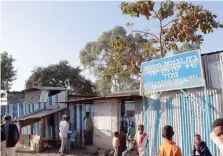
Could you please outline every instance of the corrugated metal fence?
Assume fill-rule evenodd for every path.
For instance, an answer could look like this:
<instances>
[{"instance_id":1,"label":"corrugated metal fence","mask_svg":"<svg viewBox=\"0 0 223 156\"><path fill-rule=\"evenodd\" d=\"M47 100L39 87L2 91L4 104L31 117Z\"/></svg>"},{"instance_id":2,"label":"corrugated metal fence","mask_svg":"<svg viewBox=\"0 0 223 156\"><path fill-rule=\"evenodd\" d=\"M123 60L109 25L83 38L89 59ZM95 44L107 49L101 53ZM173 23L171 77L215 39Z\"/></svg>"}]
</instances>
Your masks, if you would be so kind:
<instances>
[{"instance_id":1,"label":"corrugated metal fence","mask_svg":"<svg viewBox=\"0 0 223 156\"><path fill-rule=\"evenodd\" d=\"M219 94L214 91L210 91L206 98L203 91L193 90L188 90L187 93L188 94L201 104L201 106L199 106L196 104L189 98L183 95L179 92L165 93L156 101L153 104L150 98L144 98L145 102L145 108L146 110L151 106L150 110L147 115L145 121L147 121L145 124L147 132L149 135L149 151L150 155L157 155L159 146L164 142L164 140L161 135L161 130L164 125L169 125L173 126L175 133L174 139L178 145L182 148L182 152L184 156L190 155L190 151L192 150L194 139L194 135L198 133L207 144L211 151L213 155L217 156L216 147L210 139L211 127L212 129L211 123L217 118L223 116L222 105L223 99L220 98L223 97L222 93ZM209 102L207 104L205 99ZM204 111L201 107L205 108Z\"/></svg>"},{"instance_id":2,"label":"corrugated metal fence","mask_svg":"<svg viewBox=\"0 0 223 156\"><path fill-rule=\"evenodd\" d=\"M56 102L65 101L66 101L67 97L67 92L65 91L49 97L46 103L30 104L19 103L15 104L2 105L1 108L1 115L3 116L7 114L8 114L12 115L13 119L15 119L24 115L27 115L37 110L45 108L49 106L50 105L54 105L59 104ZM56 139L59 139L59 123L62 117L62 112L58 112L60 113L55 113L54 117L55 121L55 125ZM45 129L46 127L45 136L47 138L53 138L52 131L52 127L50 126L48 126L48 122L46 122ZM35 123L33 127L34 135L40 135L40 123ZM22 129L22 134L30 134L31 128L31 126L27 126ZM66 105L62 104L61 103L60 107L66 107Z\"/></svg>"},{"instance_id":3,"label":"corrugated metal fence","mask_svg":"<svg viewBox=\"0 0 223 156\"><path fill-rule=\"evenodd\" d=\"M27 115L37 110L45 108L49 106L50 105L54 105L58 104L58 102L67 100L67 92L65 91L60 93L53 96L48 97L48 99L46 103L32 104L27 104L21 103L4 105L0 107L1 109L1 115L3 116L7 114L11 114L13 118L14 119L15 119L24 115ZM71 104L69 108L69 113L71 121L73 125L74 130L77 130L77 145L81 147L83 147L84 143L84 119L86 112L90 112L90 114L93 118L93 109L92 104ZM63 112L59 112L54 114L55 123L55 127L56 139L59 139L59 122L60 122L62 118ZM53 138L53 133L52 128L53 127L49 126L48 122L45 122L45 129L46 127L45 136L47 138ZM34 135L40 135L40 123L35 123L33 128L34 132ZM31 132L31 126L27 126L22 129L22 134L30 134ZM66 104L60 104L60 107L66 107Z\"/></svg>"},{"instance_id":4,"label":"corrugated metal fence","mask_svg":"<svg viewBox=\"0 0 223 156\"><path fill-rule=\"evenodd\" d=\"M184 91L192 98L190 98L179 91L171 91L162 93L159 99L155 101L153 96L143 98L144 108L144 123L146 131L149 136L148 154L151 156L157 155L159 147L164 141L161 134L162 127L167 124L172 126L175 132L174 141L180 146L182 150L183 156L188 156L193 148L194 140L194 135L198 133L207 144L213 156L220 156L218 150L214 144L210 139L210 134L212 130L212 123L216 118L223 117L223 91L222 93L223 85L223 52L217 53L202 55L202 60L205 73L207 90L206 92L204 88L188 89ZM146 110L149 113L145 114Z\"/></svg>"}]
</instances>

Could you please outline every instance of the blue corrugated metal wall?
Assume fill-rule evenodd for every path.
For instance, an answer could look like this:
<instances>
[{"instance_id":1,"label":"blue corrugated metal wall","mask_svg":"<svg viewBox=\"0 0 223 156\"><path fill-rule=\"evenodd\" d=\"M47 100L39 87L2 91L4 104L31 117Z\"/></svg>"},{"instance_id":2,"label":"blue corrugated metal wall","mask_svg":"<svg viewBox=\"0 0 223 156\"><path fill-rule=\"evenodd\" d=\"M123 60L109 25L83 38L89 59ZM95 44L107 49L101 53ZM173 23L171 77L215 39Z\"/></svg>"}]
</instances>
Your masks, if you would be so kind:
<instances>
[{"instance_id":1,"label":"blue corrugated metal wall","mask_svg":"<svg viewBox=\"0 0 223 156\"><path fill-rule=\"evenodd\" d=\"M59 104L56 102L65 101L66 101L67 97L67 92L65 91L66 92L62 92L53 96L48 97L48 101L46 103L28 104L19 103L17 104L13 104L3 105L0 107L1 111L1 115L3 116L7 114L11 114L13 118L14 119L15 119L24 115L26 115L33 112L34 111L48 107L50 105L54 105ZM55 114L56 124L55 126L56 138L59 139L59 121L61 120L62 116L61 112ZM50 138L52 138L52 127L49 127L48 125L48 121L47 123L46 121L45 126L47 130L45 132L45 137ZM40 135L40 123L35 123L33 124L34 130L34 135ZM27 126L22 128L22 134L30 134L31 128L31 126ZM66 107L66 105L62 104L60 104L60 107Z\"/></svg>"},{"instance_id":2,"label":"blue corrugated metal wall","mask_svg":"<svg viewBox=\"0 0 223 156\"><path fill-rule=\"evenodd\" d=\"M195 104L193 100L189 98L184 96L181 92L171 92L163 93L158 100L154 101L152 98L144 97L144 113L152 105L145 117L144 120L145 127L150 139L149 143L148 150L149 155L157 155L159 147L164 141L161 134L161 130L164 125L172 125L175 132L174 141L181 147L183 155L186 156L190 155L194 142L194 135L198 133L207 144L213 156L220 156L216 147L210 139L210 134L212 130L212 123L215 119L219 117L223 117L222 105L223 99L223 93L218 93L215 91L208 91L207 95L205 95L203 89L190 89L187 93L195 100L201 105ZM205 108L206 110L205 112L201 107Z\"/></svg>"},{"instance_id":3,"label":"blue corrugated metal wall","mask_svg":"<svg viewBox=\"0 0 223 156\"><path fill-rule=\"evenodd\" d=\"M70 104L69 109L70 118L73 125L73 129L77 131L77 144L79 147L83 147L84 145L84 119L86 112L90 112L90 115L93 119L93 105L91 104Z\"/></svg>"}]
</instances>

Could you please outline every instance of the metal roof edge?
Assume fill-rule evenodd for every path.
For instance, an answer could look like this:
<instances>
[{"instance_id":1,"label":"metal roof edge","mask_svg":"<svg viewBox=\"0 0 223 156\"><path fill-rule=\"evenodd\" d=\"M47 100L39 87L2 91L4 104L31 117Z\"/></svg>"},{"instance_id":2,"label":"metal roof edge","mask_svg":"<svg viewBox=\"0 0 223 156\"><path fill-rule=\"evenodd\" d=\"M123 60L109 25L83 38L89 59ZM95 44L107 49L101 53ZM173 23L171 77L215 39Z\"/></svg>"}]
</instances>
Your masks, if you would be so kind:
<instances>
[{"instance_id":1,"label":"metal roof edge","mask_svg":"<svg viewBox=\"0 0 223 156\"><path fill-rule=\"evenodd\" d=\"M112 96L113 95L109 96L97 97L91 98L77 99L78 100L65 101L57 102L60 103L77 103L75 104L82 103L87 103L85 104L89 103L93 103L91 102L98 100L114 99L130 98L141 98L143 97L139 95L135 95L129 94L128 95L124 95L114 96L116 95Z\"/></svg>"},{"instance_id":2,"label":"metal roof edge","mask_svg":"<svg viewBox=\"0 0 223 156\"><path fill-rule=\"evenodd\" d=\"M53 90L62 91L66 91L69 89L61 87L56 87L42 86L32 86L32 87L22 90L24 92L28 92L38 90Z\"/></svg>"},{"instance_id":3,"label":"metal roof edge","mask_svg":"<svg viewBox=\"0 0 223 156\"><path fill-rule=\"evenodd\" d=\"M209 52L201 54L201 56L206 55L210 55L214 54L221 53L223 52L223 50L219 50L221 51Z\"/></svg>"}]
</instances>

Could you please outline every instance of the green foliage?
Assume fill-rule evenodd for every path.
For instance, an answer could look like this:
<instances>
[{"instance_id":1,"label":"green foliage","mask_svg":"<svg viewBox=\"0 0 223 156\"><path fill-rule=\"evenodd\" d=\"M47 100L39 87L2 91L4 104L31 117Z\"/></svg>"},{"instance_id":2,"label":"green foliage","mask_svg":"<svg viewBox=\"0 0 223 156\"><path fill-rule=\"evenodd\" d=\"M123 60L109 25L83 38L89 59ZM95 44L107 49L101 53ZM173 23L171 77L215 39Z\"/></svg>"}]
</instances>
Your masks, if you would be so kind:
<instances>
[{"instance_id":1,"label":"green foliage","mask_svg":"<svg viewBox=\"0 0 223 156\"><path fill-rule=\"evenodd\" d=\"M107 95L111 93L111 89L113 85L111 81L107 81L99 77L96 81L95 85L96 83L96 89L97 93L101 96L103 96Z\"/></svg>"},{"instance_id":2,"label":"green foliage","mask_svg":"<svg viewBox=\"0 0 223 156\"><path fill-rule=\"evenodd\" d=\"M203 8L203 6L197 5L193 5L192 3L184 2L177 2L167 1L163 2L143 1L138 1L134 3L123 2L120 7L123 14L129 15L133 17L145 16L148 21L157 19L159 27L159 32L155 33L152 33L148 31L140 32L147 35L151 39L156 40L156 43L150 44L154 47L157 47L159 53L163 58L169 50L177 50L178 48L177 44L180 42L183 43L185 42L195 44L201 44L203 41L203 34L207 34L213 32L215 28L223 28L223 26L220 22L216 21L217 16L210 11ZM158 10L154 8L156 2L159 5Z\"/></svg>"},{"instance_id":3,"label":"green foliage","mask_svg":"<svg viewBox=\"0 0 223 156\"><path fill-rule=\"evenodd\" d=\"M132 70L133 73L130 72L130 70L126 70L126 63L131 64L131 58L130 56L131 54L133 59L141 59L139 58L133 58L138 55L139 51L135 52L133 51L137 43L140 48L147 41L140 36L142 35L127 35L126 30L122 27L118 26L107 32L103 32L101 36L99 37L97 41L92 42L88 42L85 46L80 52L80 60L84 67L88 69L94 73L97 78L96 84L98 92L103 95L111 92L111 90L116 91L121 91L130 90L136 88L133 84L135 84L137 84L139 81L137 77L134 77L134 70L139 70L141 66L135 66ZM124 49L130 44L132 45L131 50L130 48L128 52ZM132 84L129 83L125 83L128 79ZM116 64L116 60L120 60L118 64ZM125 41L127 45L122 45ZM119 51L123 51L123 53L119 53ZM125 57L128 56L129 60Z\"/></svg>"},{"instance_id":4,"label":"green foliage","mask_svg":"<svg viewBox=\"0 0 223 156\"><path fill-rule=\"evenodd\" d=\"M193 44L185 43L176 51L174 51L175 54L182 53L194 50L199 49L200 49L200 45L198 44Z\"/></svg>"},{"instance_id":5,"label":"green foliage","mask_svg":"<svg viewBox=\"0 0 223 156\"><path fill-rule=\"evenodd\" d=\"M87 80L82 76L81 75L82 70L79 68L75 68L69 65L70 64L66 61L61 61L57 64L53 64L46 67L38 67L33 70L31 75L26 82L26 88L29 88L33 86L42 86L61 87L66 87L64 82L68 79L69 80L71 89L74 94L79 95L95 95L93 87L94 87L91 81Z\"/></svg>"},{"instance_id":6,"label":"green foliage","mask_svg":"<svg viewBox=\"0 0 223 156\"><path fill-rule=\"evenodd\" d=\"M120 6L123 14L133 17L138 17L143 16L149 21L153 20L157 21L158 28L158 32L152 32L148 29L142 31L140 30L133 30L129 35L123 27L116 27L109 31L105 32L99 37L97 41L87 43L85 47L80 52L80 59L85 68L90 69L100 81L97 82L101 88L100 89L104 88L104 93L110 90L109 86L116 91L132 89L129 85L131 81L138 83L140 76L140 70L142 62L164 57L166 56L167 52L172 51L181 52L185 50L185 47L178 50L179 43L197 44L200 45L203 41L203 35L213 32L215 28L222 28L223 25L216 21L217 16L208 10L205 9L201 6L186 2L179 2L167 1L163 2L143 1L139 1L135 2L123 2ZM127 26L133 27L133 23L127 23Z\"/></svg>"},{"instance_id":7,"label":"green foliage","mask_svg":"<svg viewBox=\"0 0 223 156\"><path fill-rule=\"evenodd\" d=\"M9 90L11 87L12 83L16 78L17 74L16 76L17 71L17 69L16 71L13 65L13 63L15 60L13 57L6 52L2 52L4 53L1 53L1 89L4 90Z\"/></svg>"}]
</instances>

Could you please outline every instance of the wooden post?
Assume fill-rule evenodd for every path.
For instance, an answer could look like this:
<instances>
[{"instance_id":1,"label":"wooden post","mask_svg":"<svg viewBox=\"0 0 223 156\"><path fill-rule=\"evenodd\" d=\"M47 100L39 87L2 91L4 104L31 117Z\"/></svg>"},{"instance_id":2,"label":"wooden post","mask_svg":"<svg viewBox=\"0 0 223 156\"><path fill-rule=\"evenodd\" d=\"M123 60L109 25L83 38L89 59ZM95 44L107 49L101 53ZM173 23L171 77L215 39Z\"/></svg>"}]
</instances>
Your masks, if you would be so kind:
<instances>
[{"instance_id":1,"label":"wooden post","mask_svg":"<svg viewBox=\"0 0 223 156\"><path fill-rule=\"evenodd\" d=\"M41 125L40 130L40 137L45 137L45 118L42 118L41 120L41 124L40 127Z\"/></svg>"},{"instance_id":2,"label":"wooden post","mask_svg":"<svg viewBox=\"0 0 223 156\"><path fill-rule=\"evenodd\" d=\"M67 104L66 113L64 113L68 116L70 116L70 113L69 108L70 104L68 102Z\"/></svg>"},{"instance_id":3,"label":"wooden post","mask_svg":"<svg viewBox=\"0 0 223 156\"><path fill-rule=\"evenodd\" d=\"M33 135L33 124L31 124L31 135Z\"/></svg>"},{"instance_id":4,"label":"wooden post","mask_svg":"<svg viewBox=\"0 0 223 156\"><path fill-rule=\"evenodd\" d=\"M39 153L39 152L43 152L44 150L44 144L45 130L45 118L42 118L40 122L41 123L40 126L40 137L39 144L36 151Z\"/></svg>"},{"instance_id":5,"label":"wooden post","mask_svg":"<svg viewBox=\"0 0 223 156\"><path fill-rule=\"evenodd\" d=\"M22 134L22 129L23 125L22 121L19 121L19 133Z\"/></svg>"}]
</instances>

